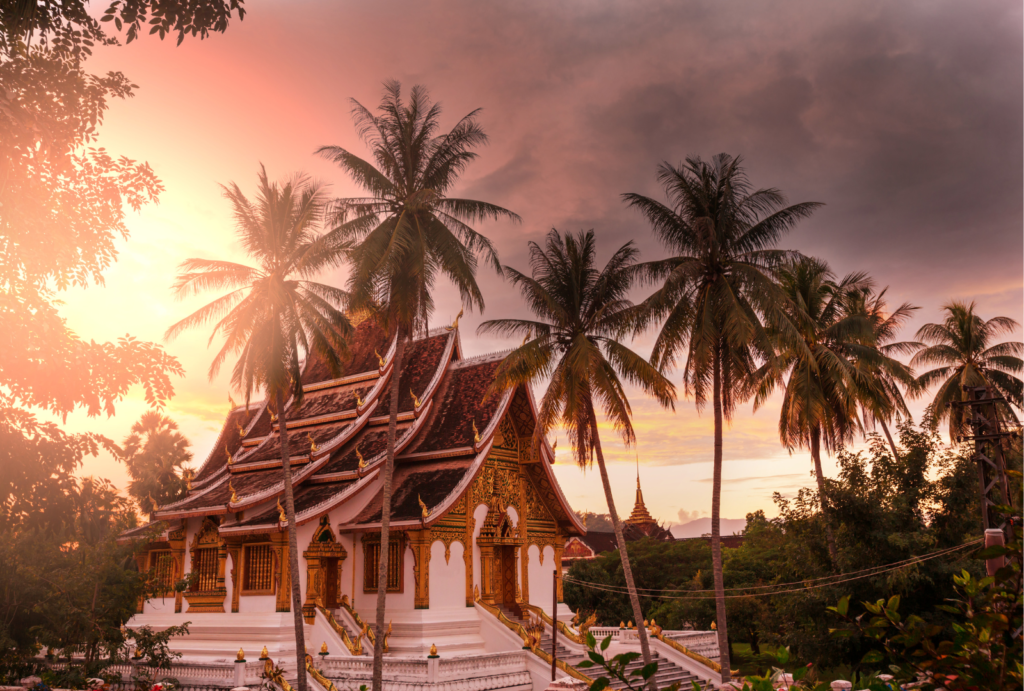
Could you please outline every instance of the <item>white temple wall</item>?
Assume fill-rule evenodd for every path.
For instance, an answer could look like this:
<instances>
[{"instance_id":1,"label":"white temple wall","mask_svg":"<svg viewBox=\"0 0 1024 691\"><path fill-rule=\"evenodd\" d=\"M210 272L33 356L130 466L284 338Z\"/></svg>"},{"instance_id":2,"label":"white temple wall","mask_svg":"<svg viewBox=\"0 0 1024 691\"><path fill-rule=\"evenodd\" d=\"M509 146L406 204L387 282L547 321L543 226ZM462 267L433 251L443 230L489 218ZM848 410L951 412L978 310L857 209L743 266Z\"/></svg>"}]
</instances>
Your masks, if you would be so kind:
<instances>
[{"instance_id":1,"label":"white temple wall","mask_svg":"<svg viewBox=\"0 0 1024 691\"><path fill-rule=\"evenodd\" d=\"M276 599L275 595L241 595L239 599L239 613L272 613L276 611ZM230 599L227 599L225 604L230 605ZM226 606L228 612L230 607Z\"/></svg>"},{"instance_id":2,"label":"white temple wall","mask_svg":"<svg viewBox=\"0 0 1024 691\"><path fill-rule=\"evenodd\" d=\"M363 578L364 560L362 538L363 533L354 533L351 537L355 547L348 553L357 555L355 576L356 580L355 597L350 598L354 607L365 621L373 621L375 615L377 595L376 591L366 593L363 589ZM412 551L407 542L403 557L403 588L401 593L388 593L386 597L386 608L400 610L414 610L415 585L414 562Z\"/></svg>"},{"instance_id":3,"label":"white temple wall","mask_svg":"<svg viewBox=\"0 0 1024 691\"><path fill-rule=\"evenodd\" d=\"M360 585L353 581L353 575L357 576L361 572L355 569L356 560L361 556L353 544L352 534L336 534L336 540L345 550L347 556L340 564L340 585L339 598L344 595L348 596L349 602L353 602L355 586ZM334 518L332 515L332 528L334 525Z\"/></svg>"},{"instance_id":4,"label":"white temple wall","mask_svg":"<svg viewBox=\"0 0 1024 691\"><path fill-rule=\"evenodd\" d=\"M175 606L175 599L173 595L169 597L161 598L160 597L148 600L144 603L143 612L146 614L153 614L157 613L164 614L173 614Z\"/></svg>"},{"instance_id":5,"label":"white temple wall","mask_svg":"<svg viewBox=\"0 0 1024 691\"><path fill-rule=\"evenodd\" d=\"M550 614L553 594L552 589L552 571L556 568L553 547L547 545L543 549L543 565L540 558L541 550L537 545L530 545L528 567L530 588L529 586L530 603L543 609Z\"/></svg>"},{"instance_id":6,"label":"white temple wall","mask_svg":"<svg viewBox=\"0 0 1024 691\"><path fill-rule=\"evenodd\" d=\"M452 608L465 609L465 563L463 558L464 550L460 542L455 541L451 542L449 562L445 562L445 554L444 544L438 539L431 546L431 553L429 577L429 606L431 610L438 609Z\"/></svg>"}]
</instances>

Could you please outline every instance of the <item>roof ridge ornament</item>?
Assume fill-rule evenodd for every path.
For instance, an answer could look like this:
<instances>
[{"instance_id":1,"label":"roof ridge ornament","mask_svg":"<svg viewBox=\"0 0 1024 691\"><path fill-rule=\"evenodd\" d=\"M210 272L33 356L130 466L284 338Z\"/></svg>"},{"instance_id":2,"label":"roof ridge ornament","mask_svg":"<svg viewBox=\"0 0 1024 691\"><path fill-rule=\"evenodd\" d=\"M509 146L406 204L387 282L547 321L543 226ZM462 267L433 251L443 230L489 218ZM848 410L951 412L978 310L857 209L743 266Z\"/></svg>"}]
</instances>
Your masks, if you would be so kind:
<instances>
[{"instance_id":1,"label":"roof ridge ornament","mask_svg":"<svg viewBox=\"0 0 1024 691\"><path fill-rule=\"evenodd\" d=\"M460 308L460 310L458 314L451 325L447 327L445 327L448 332L453 331L458 328L459 320L463 317L464 313L464 308Z\"/></svg>"},{"instance_id":2,"label":"roof ridge ornament","mask_svg":"<svg viewBox=\"0 0 1024 691\"><path fill-rule=\"evenodd\" d=\"M307 437L310 443L310 454L315 453L320 449L311 435L311 433L307 432Z\"/></svg>"},{"instance_id":3,"label":"roof ridge ornament","mask_svg":"<svg viewBox=\"0 0 1024 691\"><path fill-rule=\"evenodd\" d=\"M374 353L378 358L379 368L382 369L384 368L386 363L385 360L380 354L376 348L375 347Z\"/></svg>"},{"instance_id":4,"label":"roof ridge ornament","mask_svg":"<svg viewBox=\"0 0 1024 691\"><path fill-rule=\"evenodd\" d=\"M366 461L362 455L358 447L356 447L355 452L358 459L358 464L357 469L360 471L364 469L367 465Z\"/></svg>"},{"instance_id":5,"label":"roof ridge ornament","mask_svg":"<svg viewBox=\"0 0 1024 691\"><path fill-rule=\"evenodd\" d=\"M229 478L228 489L230 492L230 503L234 504L238 502L238 498L235 490L233 487L231 478L230 480Z\"/></svg>"},{"instance_id":6,"label":"roof ridge ornament","mask_svg":"<svg viewBox=\"0 0 1024 691\"><path fill-rule=\"evenodd\" d=\"M421 401L410 387L410 394L412 398L414 405L414 409L418 411L421 406Z\"/></svg>"},{"instance_id":7,"label":"roof ridge ornament","mask_svg":"<svg viewBox=\"0 0 1024 691\"><path fill-rule=\"evenodd\" d=\"M472 422L472 429L474 437L474 441L477 445L482 441L474 419Z\"/></svg>"},{"instance_id":8,"label":"roof ridge ornament","mask_svg":"<svg viewBox=\"0 0 1024 691\"><path fill-rule=\"evenodd\" d=\"M418 502L421 509L421 516L424 520L430 516L431 512L427 505L422 501L421 495L417 494Z\"/></svg>"},{"instance_id":9,"label":"roof ridge ornament","mask_svg":"<svg viewBox=\"0 0 1024 691\"><path fill-rule=\"evenodd\" d=\"M365 402L360 396L358 390L354 391L354 396L357 407L362 408Z\"/></svg>"},{"instance_id":10,"label":"roof ridge ornament","mask_svg":"<svg viewBox=\"0 0 1024 691\"><path fill-rule=\"evenodd\" d=\"M276 507L278 510L278 518L280 523L287 523L287 518L286 513L280 502L280 498L278 497Z\"/></svg>"}]
</instances>

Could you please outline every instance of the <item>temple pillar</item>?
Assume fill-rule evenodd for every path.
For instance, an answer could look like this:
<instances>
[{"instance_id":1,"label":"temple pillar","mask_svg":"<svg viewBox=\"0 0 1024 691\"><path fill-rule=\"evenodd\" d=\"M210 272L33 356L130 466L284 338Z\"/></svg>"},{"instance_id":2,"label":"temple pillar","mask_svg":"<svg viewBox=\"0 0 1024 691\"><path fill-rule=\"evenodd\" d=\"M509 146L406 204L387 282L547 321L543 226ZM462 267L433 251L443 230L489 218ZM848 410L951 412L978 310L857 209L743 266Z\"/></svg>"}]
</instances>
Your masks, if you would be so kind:
<instances>
[{"instance_id":1,"label":"temple pillar","mask_svg":"<svg viewBox=\"0 0 1024 691\"><path fill-rule=\"evenodd\" d=\"M240 560L243 546L239 543L228 543L226 547L228 555L230 556L232 565L230 575L232 585L231 608L231 613L239 613L239 607L241 584L241 564Z\"/></svg>"},{"instance_id":2,"label":"temple pillar","mask_svg":"<svg viewBox=\"0 0 1024 691\"><path fill-rule=\"evenodd\" d=\"M414 574L415 578L414 601L414 609L429 609L429 567L431 555L432 533L430 529L407 532L414 557Z\"/></svg>"},{"instance_id":3,"label":"temple pillar","mask_svg":"<svg viewBox=\"0 0 1024 691\"><path fill-rule=\"evenodd\" d=\"M472 515L471 510L472 504L467 502L466 528L464 546L464 558L466 577L466 592L465 596L466 606L470 607L474 606L474 570L473 566L474 548L474 543L473 534L475 526L475 521Z\"/></svg>"},{"instance_id":4,"label":"temple pillar","mask_svg":"<svg viewBox=\"0 0 1024 691\"><path fill-rule=\"evenodd\" d=\"M529 590L529 544L524 544L521 550L520 566L521 574L520 578L522 598L522 602L526 604L530 603Z\"/></svg>"},{"instance_id":5,"label":"temple pillar","mask_svg":"<svg viewBox=\"0 0 1024 691\"><path fill-rule=\"evenodd\" d=\"M168 534L173 566L173 577L176 582L184 578L184 562L186 546L185 524ZM175 613L181 613L183 602L183 595L181 591L175 591L174 595L175 601Z\"/></svg>"},{"instance_id":6,"label":"temple pillar","mask_svg":"<svg viewBox=\"0 0 1024 691\"><path fill-rule=\"evenodd\" d=\"M291 607L290 579L288 565L289 561L288 538L286 531L271 534L271 545L277 565L275 569L275 574L277 582L276 595L276 612L289 612Z\"/></svg>"}]
</instances>

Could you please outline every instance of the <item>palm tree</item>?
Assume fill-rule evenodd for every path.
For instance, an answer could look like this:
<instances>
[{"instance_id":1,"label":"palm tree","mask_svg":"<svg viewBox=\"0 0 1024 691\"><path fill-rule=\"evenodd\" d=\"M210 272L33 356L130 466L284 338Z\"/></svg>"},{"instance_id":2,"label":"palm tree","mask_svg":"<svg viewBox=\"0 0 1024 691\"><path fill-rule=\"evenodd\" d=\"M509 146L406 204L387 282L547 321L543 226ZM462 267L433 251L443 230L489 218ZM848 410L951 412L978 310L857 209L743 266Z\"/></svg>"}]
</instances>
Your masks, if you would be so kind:
<instances>
[{"instance_id":1,"label":"palm tree","mask_svg":"<svg viewBox=\"0 0 1024 691\"><path fill-rule=\"evenodd\" d=\"M132 427L120 455L126 466L130 479L128 490L144 513L151 513L157 506L173 502L180 498L186 490L183 466L192 459L189 440L179 431L177 423L153 410L145 412Z\"/></svg>"},{"instance_id":2,"label":"palm tree","mask_svg":"<svg viewBox=\"0 0 1024 691\"><path fill-rule=\"evenodd\" d=\"M664 371L685 354L683 383L687 394L694 396L699 411L712 399L714 415L714 462L712 512L712 553L716 600L716 614L723 682L731 679L720 536L720 515L723 418L730 419L737 403L749 393L747 379L759 361L772 361L775 347L761 320L765 316L775 316L786 299L770 277L774 269L792 253L773 249L782 236L800 220L809 216L820 204L808 202L785 207L785 196L777 189L752 190L739 159L721 153L708 162L694 156L678 167L666 163L659 166L658 177L669 199L669 206L640 194L628 193L623 198L650 222L656 235L675 256L647 265L648 277L661 281L661 287L639 307L636 328L640 331L656 320L665 319L655 343L650 362Z\"/></svg>"},{"instance_id":3,"label":"palm tree","mask_svg":"<svg viewBox=\"0 0 1024 691\"><path fill-rule=\"evenodd\" d=\"M182 262L173 290L179 299L213 289L229 291L170 327L164 336L170 340L189 329L203 326L217 319L209 342L221 334L225 343L212 361L208 374L212 381L229 355L239 354L231 375L231 386L243 393L247 404L253 394L262 389L272 410L276 410L281 446L286 513L299 690L306 691L304 634L299 585L298 555L286 407L289 397L297 404L302 402L301 363L313 355L322 359L337 376L341 370L341 362L352 327L342 310L348 295L342 290L310 280L318 268L327 264L326 247L317 232L327 202L322 186L298 175L282 184L270 182L261 165L257 198L251 202L235 183L222 189L232 204L237 234L256 267L227 261L192 258Z\"/></svg>"},{"instance_id":4,"label":"palm tree","mask_svg":"<svg viewBox=\"0 0 1024 691\"><path fill-rule=\"evenodd\" d=\"M784 388L779 425L780 439L787 449L808 448L811 454L825 526L828 549L833 565L838 566L838 552L831 524L829 506L821 462L821 445L830 454L849 441L863 427L857 410L866 399L881 408L881 397L868 394L876 380L868 375L872 369L883 367L884 357L873 347L874 324L863 311L849 311L852 297L869 290L871 284L865 273L852 273L837 282L825 261L813 258L802 258L786 263L777 270L778 282L787 297L786 323L795 326L797 338L788 338L785 328L777 334L777 359L773 364L762 367L755 376L758 384L755 400L755 410L765 402L788 373Z\"/></svg>"},{"instance_id":5,"label":"palm tree","mask_svg":"<svg viewBox=\"0 0 1024 691\"><path fill-rule=\"evenodd\" d=\"M504 266L505 275L519 288L537 320L503 319L484 322L479 329L509 336L522 335L530 339L505 358L496 375L495 390L502 390L550 377L550 382L540 403L534 437L536 446L557 423L566 428L577 463L584 468L592 464L595 453L618 546L635 621L644 622L621 524L614 503L599 434L595 398L627 445L636 443L629 406L622 380L641 388L665 406L674 408L675 389L672 384L644 359L615 340L627 329L633 305L625 297L638 275L637 250L631 241L619 248L600 272L595 266L595 241L593 231L563 237L554 229L547 236L545 247L529 242L531 277ZM644 626L638 626L645 665L651 662L649 644Z\"/></svg>"},{"instance_id":6,"label":"palm tree","mask_svg":"<svg viewBox=\"0 0 1024 691\"><path fill-rule=\"evenodd\" d=\"M955 439L964 432L963 408L952 403L967 399L963 387L988 387L1018 409L1022 407L1022 381L1017 375L1021 374L1024 345L1016 340L993 344L994 339L1001 334L1009 334L1021 327L1018 322L1008 317L995 317L986 321L976 314L974 302L968 303L954 300L942 306L946 318L939 324L926 324L918 330L916 337L926 344L912 358L911 365L915 367L936 366L916 378L921 392L939 385L928 410L935 422L940 423L948 418L950 439ZM1010 419L1016 419L1010 406L1001 406L1000 411Z\"/></svg>"},{"instance_id":7,"label":"palm tree","mask_svg":"<svg viewBox=\"0 0 1024 691\"><path fill-rule=\"evenodd\" d=\"M473 149L488 140L473 111L461 119L447 134L439 134L441 106L431 102L425 87L414 86L407 103L396 80L385 83L377 116L354 99L352 112L358 131L373 155L375 165L338 146L323 146L317 152L340 166L370 196L336 200L332 230L324 238L325 245L352 264L348 284L353 307L372 313L397 340L392 370L387 455L383 474L381 542L375 631L384 630L390 517L400 379L406 343L419 330L425 331L434 305L430 291L440 273L458 288L466 307L484 309L484 299L476 281L477 255L483 255L500 274L501 267L491 242L468 224L487 219L520 221L516 214L490 203L447 196L466 166L478 156ZM382 690L384 635L375 637L372 691Z\"/></svg>"},{"instance_id":8,"label":"palm tree","mask_svg":"<svg viewBox=\"0 0 1024 691\"><path fill-rule=\"evenodd\" d=\"M861 403L865 425L873 425L876 421L882 429L895 459L899 454L888 425L895 418L911 417L900 387L912 394L917 392L917 384L911 368L894 357L911 355L923 345L914 341L895 341L897 334L919 307L906 302L890 313L885 297L888 287L878 292L870 291L856 292L850 296L849 311L866 315L871 324L873 345L883 357L876 362L857 361L858 366L865 367L872 380L871 386L866 389Z\"/></svg>"}]
</instances>

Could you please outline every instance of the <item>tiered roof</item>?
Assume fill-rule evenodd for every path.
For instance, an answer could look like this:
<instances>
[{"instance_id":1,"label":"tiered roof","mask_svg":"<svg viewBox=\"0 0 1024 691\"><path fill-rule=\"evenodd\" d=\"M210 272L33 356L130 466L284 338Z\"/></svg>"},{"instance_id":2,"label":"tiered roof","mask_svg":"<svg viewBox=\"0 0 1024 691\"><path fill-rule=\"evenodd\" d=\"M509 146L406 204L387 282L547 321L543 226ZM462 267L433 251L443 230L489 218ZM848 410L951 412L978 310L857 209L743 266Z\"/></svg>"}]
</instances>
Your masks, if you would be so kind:
<instances>
[{"instance_id":1,"label":"tiered roof","mask_svg":"<svg viewBox=\"0 0 1024 691\"><path fill-rule=\"evenodd\" d=\"M502 417L511 414L520 436L532 435L535 405L526 386L503 394L487 395L504 354L463 359L458 328L453 324L413 341L406 349L398 390L397 458L393 484L392 526L428 527L442 517L480 472ZM382 497L375 481L384 466L395 342L369 321L359 324L340 372L332 372L325 362L315 359L303 369L304 400L286 404L286 415L297 522L303 525L344 502L356 503L349 522L336 527L344 531L380 526ZM168 522L191 517L221 516L220 532L242 534L282 530L276 503L283 493L279 423L264 401L234 408L228 415L212 451L196 475L186 498L155 510L153 520ZM550 469L555 457L546 443L541 451L544 463L531 463L528 473L552 505L548 506L566 534L582 534L583 528L565 500ZM428 507L424 518L420 500Z\"/></svg>"}]
</instances>

